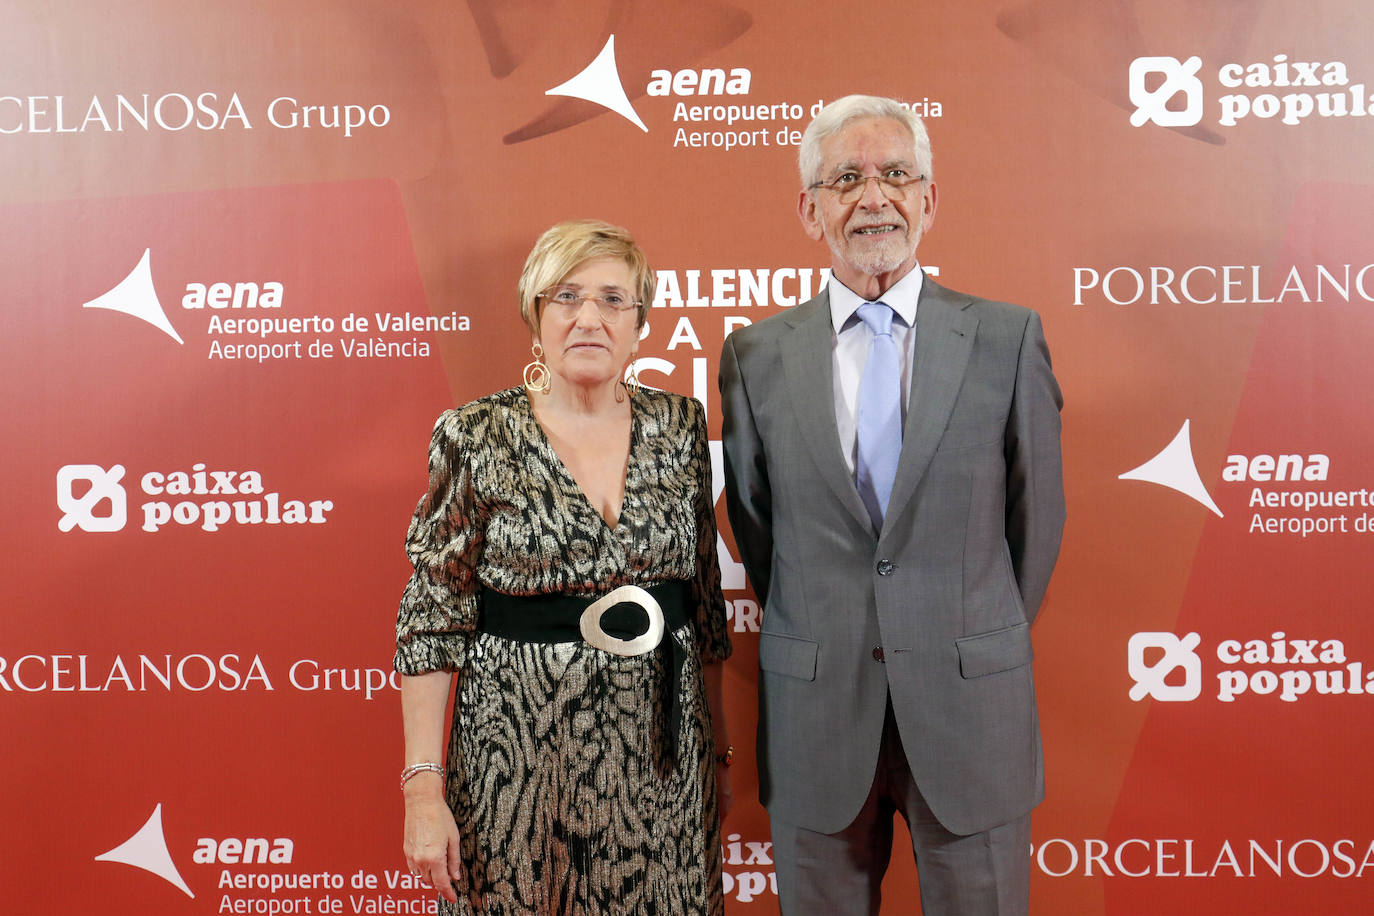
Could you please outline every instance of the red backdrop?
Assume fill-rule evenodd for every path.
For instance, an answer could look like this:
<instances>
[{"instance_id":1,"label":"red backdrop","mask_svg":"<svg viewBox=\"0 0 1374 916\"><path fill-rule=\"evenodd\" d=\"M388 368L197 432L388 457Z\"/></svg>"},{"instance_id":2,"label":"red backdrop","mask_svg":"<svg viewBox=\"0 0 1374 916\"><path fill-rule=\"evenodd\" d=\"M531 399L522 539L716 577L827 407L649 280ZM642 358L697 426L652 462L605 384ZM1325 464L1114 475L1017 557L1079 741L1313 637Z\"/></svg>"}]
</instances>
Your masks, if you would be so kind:
<instances>
[{"instance_id":1,"label":"red backdrop","mask_svg":"<svg viewBox=\"0 0 1374 916\"><path fill-rule=\"evenodd\" d=\"M389 675L394 610L407 571L400 540L421 488L430 423L443 408L516 382L529 348L513 295L518 268L538 232L559 219L591 215L630 226L661 274L639 367L646 383L701 397L717 434L716 356L729 329L794 306L820 288L828 256L796 223L795 141L819 103L854 91L895 95L927 116L942 204L921 261L950 286L1035 307L1043 316L1063 389L1069 523L1058 570L1034 637L1049 791L1034 820L1032 912L1043 914L1354 914L1367 912L1374 867L1374 808L1365 789L1374 668L1367 543L1374 534L1374 438L1363 392L1373 387L1374 229L1374 14L1359 0L1097 4L1088 0L982 0L946 5L879 2L857 10L784 2L300 2L278 5L130 2L103 9L21 0L0 14L0 375L4 380L4 612L0 616L0 913L428 912L428 896L402 875L398 692ZM744 584L726 525L721 551L737 649L726 674L739 806L725 824L728 911L776 913L767 820L756 800L753 743L758 606ZM915 913L910 856L902 850L888 875L886 913Z\"/></svg>"}]
</instances>

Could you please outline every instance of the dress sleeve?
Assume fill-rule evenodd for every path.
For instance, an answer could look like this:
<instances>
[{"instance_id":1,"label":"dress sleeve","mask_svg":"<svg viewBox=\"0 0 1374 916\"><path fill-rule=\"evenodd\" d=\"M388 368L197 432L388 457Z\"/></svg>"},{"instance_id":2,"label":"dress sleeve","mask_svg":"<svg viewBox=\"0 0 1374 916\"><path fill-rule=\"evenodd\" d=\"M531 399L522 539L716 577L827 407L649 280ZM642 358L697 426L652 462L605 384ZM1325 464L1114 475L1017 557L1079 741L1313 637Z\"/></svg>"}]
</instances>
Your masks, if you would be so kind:
<instances>
[{"instance_id":1,"label":"dress sleeve","mask_svg":"<svg viewBox=\"0 0 1374 916\"><path fill-rule=\"evenodd\" d=\"M407 533L406 551L415 569L403 592L396 623L397 647L393 665L398 673L409 675L462 668L478 617L480 583L475 573L485 539L485 521L480 516L473 490L470 453L459 414L449 410L437 420L429 450L429 486L418 504Z\"/></svg>"},{"instance_id":2,"label":"dress sleeve","mask_svg":"<svg viewBox=\"0 0 1374 916\"><path fill-rule=\"evenodd\" d=\"M725 660L732 652L728 631L717 550L717 524L713 505L712 468L704 411L699 402L688 398L687 429L691 459L690 466L697 477L694 508L697 521L697 542L696 573L692 581L692 606L695 610L694 629L701 661L705 663Z\"/></svg>"}]
</instances>

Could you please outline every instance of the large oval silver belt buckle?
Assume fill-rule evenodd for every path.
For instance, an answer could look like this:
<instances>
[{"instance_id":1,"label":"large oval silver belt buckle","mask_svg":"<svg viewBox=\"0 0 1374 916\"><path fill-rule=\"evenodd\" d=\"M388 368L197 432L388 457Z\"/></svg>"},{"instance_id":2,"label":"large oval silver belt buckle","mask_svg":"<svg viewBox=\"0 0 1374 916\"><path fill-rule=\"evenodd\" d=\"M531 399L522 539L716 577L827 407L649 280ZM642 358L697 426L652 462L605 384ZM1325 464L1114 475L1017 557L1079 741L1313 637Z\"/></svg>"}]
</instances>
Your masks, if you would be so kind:
<instances>
[{"instance_id":1,"label":"large oval silver belt buckle","mask_svg":"<svg viewBox=\"0 0 1374 916\"><path fill-rule=\"evenodd\" d=\"M626 585L617 588L588 606L580 616L579 626L582 637L587 644L607 652L622 656L641 655L654 649L662 640L665 630L665 619L659 603L647 590L634 585ZM625 640L609 635L601 626L601 616L608 610L619 603L632 603L641 607L648 615L649 625L646 632L630 640Z\"/></svg>"}]
</instances>

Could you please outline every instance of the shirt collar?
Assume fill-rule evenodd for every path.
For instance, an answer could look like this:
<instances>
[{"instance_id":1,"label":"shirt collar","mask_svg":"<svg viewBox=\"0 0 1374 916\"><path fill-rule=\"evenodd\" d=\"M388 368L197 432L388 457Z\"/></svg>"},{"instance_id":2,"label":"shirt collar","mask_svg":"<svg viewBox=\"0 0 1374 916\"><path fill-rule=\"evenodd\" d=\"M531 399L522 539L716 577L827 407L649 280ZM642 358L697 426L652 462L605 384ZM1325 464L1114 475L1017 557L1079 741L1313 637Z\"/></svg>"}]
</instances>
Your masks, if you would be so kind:
<instances>
[{"instance_id":1,"label":"shirt collar","mask_svg":"<svg viewBox=\"0 0 1374 916\"><path fill-rule=\"evenodd\" d=\"M883 294L879 299L892 308L908 328L914 327L919 297L923 282L924 273L918 262L914 268ZM832 323L835 333L840 333L855 316L858 308L866 302L876 300L865 300L842 283L832 273L828 282L828 292Z\"/></svg>"}]
</instances>

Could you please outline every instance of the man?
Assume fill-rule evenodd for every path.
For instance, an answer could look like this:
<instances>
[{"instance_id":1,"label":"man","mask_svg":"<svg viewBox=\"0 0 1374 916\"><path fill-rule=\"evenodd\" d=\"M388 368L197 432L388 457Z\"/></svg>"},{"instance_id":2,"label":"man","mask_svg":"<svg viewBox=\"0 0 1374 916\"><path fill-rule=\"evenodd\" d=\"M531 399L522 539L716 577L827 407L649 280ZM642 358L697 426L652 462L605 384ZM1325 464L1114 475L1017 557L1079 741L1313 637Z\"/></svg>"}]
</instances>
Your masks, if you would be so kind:
<instances>
[{"instance_id":1,"label":"man","mask_svg":"<svg viewBox=\"0 0 1374 916\"><path fill-rule=\"evenodd\" d=\"M1032 678L1030 629L1057 557L1064 518L1059 438L1061 398L1038 317L1029 310L953 292L923 275L916 247L935 219L937 199L929 142L921 120L892 100L851 95L823 109L802 138L799 214L807 235L830 248L832 275L826 290L808 302L728 336L721 361L728 512L743 563L765 611L759 646L759 756L761 797L770 814L781 907L786 916L878 913L881 879L889 861L894 811L903 815L912 833L925 916L1027 912L1031 811L1043 796L1042 758Z\"/></svg>"}]
</instances>

